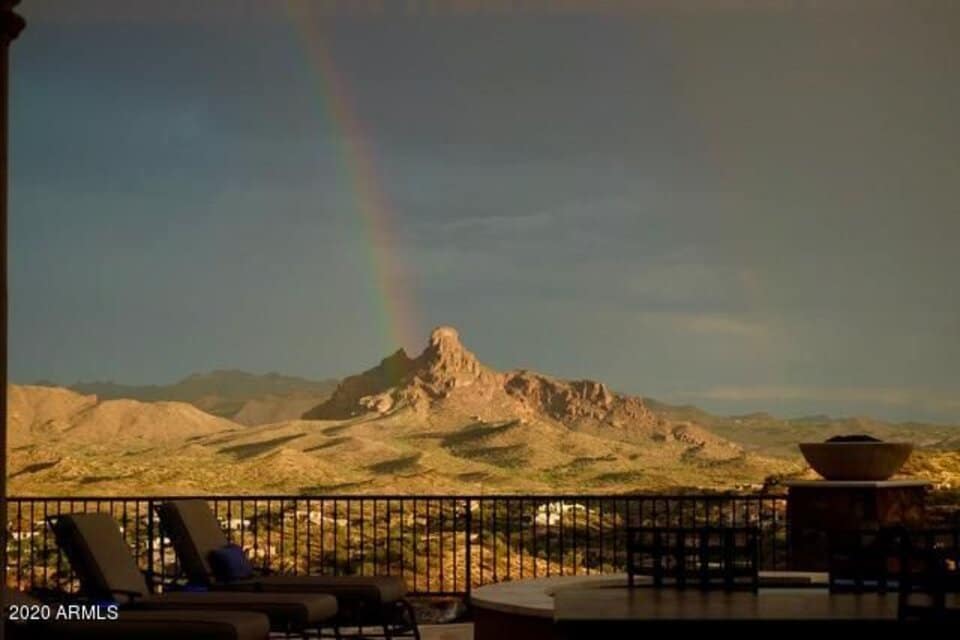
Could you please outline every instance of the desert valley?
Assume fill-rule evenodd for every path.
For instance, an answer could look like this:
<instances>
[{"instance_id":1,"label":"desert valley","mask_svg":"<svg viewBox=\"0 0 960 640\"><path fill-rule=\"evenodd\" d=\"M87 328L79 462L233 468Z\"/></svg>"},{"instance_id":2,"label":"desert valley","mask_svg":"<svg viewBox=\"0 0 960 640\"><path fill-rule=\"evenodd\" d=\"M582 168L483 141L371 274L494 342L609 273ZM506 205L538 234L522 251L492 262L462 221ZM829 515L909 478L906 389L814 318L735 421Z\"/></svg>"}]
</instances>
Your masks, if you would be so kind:
<instances>
[{"instance_id":1,"label":"desert valley","mask_svg":"<svg viewBox=\"0 0 960 640\"><path fill-rule=\"evenodd\" d=\"M436 328L425 350L414 359L399 350L373 368L340 381L312 381L273 374L258 376L229 370L193 376L168 387L130 387L109 383L80 384L72 389L39 385L13 385L9 388L10 492L14 495L84 495L234 493L322 494L327 493L443 493L560 492L614 493L647 490L718 490L770 488L785 477L810 475L796 448L796 442L821 440L842 433L867 433L883 439L913 441L918 448L904 472L948 488L960 485L960 426L887 423L873 420L818 417L784 420L765 414L726 417L615 392L599 382L562 380L528 370L500 372L488 367L463 345L455 328Z\"/></svg>"}]
</instances>

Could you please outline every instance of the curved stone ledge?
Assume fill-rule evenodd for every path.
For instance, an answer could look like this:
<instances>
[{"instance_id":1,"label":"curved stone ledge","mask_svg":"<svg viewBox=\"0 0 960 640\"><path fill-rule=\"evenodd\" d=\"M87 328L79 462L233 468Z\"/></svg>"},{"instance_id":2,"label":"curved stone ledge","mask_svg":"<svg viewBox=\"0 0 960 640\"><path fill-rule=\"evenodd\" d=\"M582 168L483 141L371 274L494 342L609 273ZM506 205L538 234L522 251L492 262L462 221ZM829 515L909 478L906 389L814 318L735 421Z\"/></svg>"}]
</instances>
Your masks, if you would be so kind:
<instances>
[{"instance_id":1,"label":"curved stone ledge","mask_svg":"<svg viewBox=\"0 0 960 640\"><path fill-rule=\"evenodd\" d=\"M627 574L603 574L588 576L558 576L546 578L530 579L498 583L478 588L472 592L470 602L473 607L497 611L502 613L547 618L552 621L554 605L553 595L559 590L566 588L580 588L627 587Z\"/></svg>"},{"instance_id":2,"label":"curved stone ledge","mask_svg":"<svg viewBox=\"0 0 960 640\"><path fill-rule=\"evenodd\" d=\"M561 576L521 580L491 584L474 590L470 598L475 624L475 640L502 640L507 637L516 637L528 640L545 640L553 638L554 610L554 595L565 589L602 588L627 589L627 574L602 574L589 576ZM761 583L800 586L827 586L827 574L818 572L761 572ZM649 578L637 577L638 584L649 583Z\"/></svg>"}]
</instances>

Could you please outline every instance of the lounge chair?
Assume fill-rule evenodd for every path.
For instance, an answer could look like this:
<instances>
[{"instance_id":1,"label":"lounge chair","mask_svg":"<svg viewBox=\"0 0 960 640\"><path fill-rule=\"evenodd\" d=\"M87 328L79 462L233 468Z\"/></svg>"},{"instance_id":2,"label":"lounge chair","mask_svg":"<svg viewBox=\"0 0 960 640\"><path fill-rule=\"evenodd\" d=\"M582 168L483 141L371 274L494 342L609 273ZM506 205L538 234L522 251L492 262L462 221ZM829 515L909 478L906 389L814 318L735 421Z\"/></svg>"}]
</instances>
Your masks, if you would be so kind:
<instances>
[{"instance_id":1,"label":"lounge chair","mask_svg":"<svg viewBox=\"0 0 960 640\"><path fill-rule=\"evenodd\" d=\"M230 610L259 612L268 616L272 631L305 634L312 630L320 631L325 627L333 627L334 633L338 635L335 623L337 604L335 597L321 594L289 593L219 592L170 592L152 595L145 577L140 571L124 540L118 524L108 513L61 514L48 519L56 539L79 578L82 594L96 601L114 601L124 610L150 611L159 610Z\"/></svg>"},{"instance_id":2,"label":"lounge chair","mask_svg":"<svg viewBox=\"0 0 960 640\"><path fill-rule=\"evenodd\" d=\"M52 640L126 640L133 638L140 640L167 640L173 636L181 640L268 640L270 631L269 620L264 614L243 611L121 611L116 619L98 620L69 620L58 617L57 605L50 605L51 615L46 619L10 620L9 611L5 609L7 639L20 640L42 638ZM5 606L32 607L34 612L41 611L44 602L27 594L17 591L6 591L4 599Z\"/></svg>"},{"instance_id":3,"label":"lounge chair","mask_svg":"<svg viewBox=\"0 0 960 640\"><path fill-rule=\"evenodd\" d=\"M229 542L213 512L205 500L187 499L164 502L156 507L164 533L170 538L189 583L207 586L210 590L251 590L261 592L327 593L336 596L339 606L339 625L382 626L384 637L409 636L420 639L414 610L405 598L406 586L402 578L395 576L327 576L257 575L249 579L230 581L219 580L211 564L211 554L227 546Z\"/></svg>"}]
</instances>

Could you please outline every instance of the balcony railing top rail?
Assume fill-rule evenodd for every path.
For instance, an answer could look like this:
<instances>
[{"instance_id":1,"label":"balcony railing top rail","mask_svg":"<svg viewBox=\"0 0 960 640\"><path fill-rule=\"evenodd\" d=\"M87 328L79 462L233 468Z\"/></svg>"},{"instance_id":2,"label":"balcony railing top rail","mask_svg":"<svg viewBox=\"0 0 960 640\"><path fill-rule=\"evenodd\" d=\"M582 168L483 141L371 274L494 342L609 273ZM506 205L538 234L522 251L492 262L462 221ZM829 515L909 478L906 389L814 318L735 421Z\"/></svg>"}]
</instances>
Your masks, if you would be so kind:
<instances>
[{"instance_id":1,"label":"balcony railing top rail","mask_svg":"<svg viewBox=\"0 0 960 640\"><path fill-rule=\"evenodd\" d=\"M313 499L365 500L460 499L496 499L500 500L521 499L531 500L578 499L607 499L611 500L638 499L689 499L694 500L737 499L746 501L785 498L785 494L773 492L749 492L727 491L708 492L698 491L684 492L680 491L670 493L656 492L612 493L494 493L380 494L373 493L335 494L188 494L126 495L122 494L112 495L80 494L57 496L10 496L8 500L53 501L89 501L100 500L129 501L149 500L160 501L174 499L199 499L208 500L221 499L294 500Z\"/></svg>"}]
</instances>

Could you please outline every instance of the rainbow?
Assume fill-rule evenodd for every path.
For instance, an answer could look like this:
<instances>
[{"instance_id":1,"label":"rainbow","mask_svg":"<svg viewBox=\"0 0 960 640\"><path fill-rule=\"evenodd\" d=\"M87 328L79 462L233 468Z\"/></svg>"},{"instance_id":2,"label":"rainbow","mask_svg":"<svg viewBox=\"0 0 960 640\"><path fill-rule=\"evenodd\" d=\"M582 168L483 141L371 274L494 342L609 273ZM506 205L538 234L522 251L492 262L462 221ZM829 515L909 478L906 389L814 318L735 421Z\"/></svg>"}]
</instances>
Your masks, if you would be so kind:
<instances>
[{"instance_id":1,"label":"rainbow","mask_svg":"<svg viewBox=\"0 0 960 640\"><path fill-rule=\"evenodd\" d=\"M414 347L420 344L419 325L409 281L410 272L396 251L396 235L392 224L395 213L378 172L369 134L365 129L352 102L347 86L338 70L321 28L321 17L311 15L310 3L286 2L287 11L306 50L306 58L315 73L325 120L330 124L345 176L349 179L357 218L369 256L369 276L375 296L374 304L376 316L380 319L380 332L387 348Z\"/></svg>"}]
</instances>

